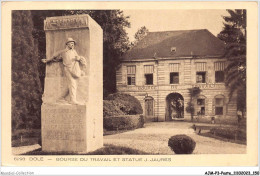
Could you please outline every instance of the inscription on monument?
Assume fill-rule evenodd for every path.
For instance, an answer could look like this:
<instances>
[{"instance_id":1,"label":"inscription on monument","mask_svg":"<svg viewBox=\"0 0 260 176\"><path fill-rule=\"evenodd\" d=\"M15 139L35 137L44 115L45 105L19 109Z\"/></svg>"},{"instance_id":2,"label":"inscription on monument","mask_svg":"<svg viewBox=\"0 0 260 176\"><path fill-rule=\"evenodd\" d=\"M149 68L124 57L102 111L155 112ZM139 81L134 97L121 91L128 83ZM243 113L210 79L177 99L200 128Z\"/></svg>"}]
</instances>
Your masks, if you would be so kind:
<instances>
[{"instance_id":1,"label":"inscription on monument","mask_svg":"<svg viewBox=\"0 0 260 176\"><path fill-rule=\"evenodd\" d=\"M79 109L52 109L47 108L43 110L46 112L43 115L43 122L44 126L43 127L44 131L45 131L43 135L44 139L51 140L61 140L80 141L84 141L84 135L81 135L85 126L84 118L82 116L83 110Z\"/></svg>"},{"instance_id":2,"label":"inscription on monument","mask_svg":"<svg viewBox=\"0 0 260 176\"><path fill-rule=\"evenodd\" d=\"M45 21L45 24L44 29L47 30L52 30L73 28L88 27L87 24L87 17L80 17L74 16L76 17L71 17L59 19L49 19Z\"/></svg>"}]
</instances>

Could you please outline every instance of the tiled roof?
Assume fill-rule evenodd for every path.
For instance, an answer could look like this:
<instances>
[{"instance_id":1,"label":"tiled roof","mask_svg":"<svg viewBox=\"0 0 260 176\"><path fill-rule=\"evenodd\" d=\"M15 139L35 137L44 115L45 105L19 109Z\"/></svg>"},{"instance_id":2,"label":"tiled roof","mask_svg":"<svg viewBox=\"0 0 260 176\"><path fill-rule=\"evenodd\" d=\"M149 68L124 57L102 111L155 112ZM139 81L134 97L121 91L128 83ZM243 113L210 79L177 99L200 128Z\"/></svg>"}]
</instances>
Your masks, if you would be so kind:
<instances>
[{"instance_id":1,"label":"tiled roof","mask_svg":"<svg viewBox=\"0 0 260 176\"><path fill-rule=\"evenodd\" d=\"M154 32L150 32L130 50L123 56L123 60L142 59L150 59L156 56L158 58L177 57L175 58L181 57L196 56L200 57L209 56L223 56L225 49L225 44L206 29L200 30L192 30L174 31ZM171 48L176 48L176 51L171 52Z\"/></svg>"}]
</instances>

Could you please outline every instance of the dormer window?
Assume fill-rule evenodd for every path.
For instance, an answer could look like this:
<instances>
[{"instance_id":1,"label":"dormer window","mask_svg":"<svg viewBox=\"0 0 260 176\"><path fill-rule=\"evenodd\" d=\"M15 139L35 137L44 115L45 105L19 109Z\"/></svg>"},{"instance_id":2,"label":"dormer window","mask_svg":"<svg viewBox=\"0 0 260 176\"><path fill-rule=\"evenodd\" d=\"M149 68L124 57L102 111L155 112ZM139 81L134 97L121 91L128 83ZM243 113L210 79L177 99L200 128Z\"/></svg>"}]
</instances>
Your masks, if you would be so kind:
<instances>
[{"instance_id":1,"label":"dormer window","mask_svg":"<svg viewBox=\"0 0 260 176\"><path fill-rule=\"evenodd\" d=\"M176 47L171 47L171 52L176 52Z\"/></svg>"}]
</instances>

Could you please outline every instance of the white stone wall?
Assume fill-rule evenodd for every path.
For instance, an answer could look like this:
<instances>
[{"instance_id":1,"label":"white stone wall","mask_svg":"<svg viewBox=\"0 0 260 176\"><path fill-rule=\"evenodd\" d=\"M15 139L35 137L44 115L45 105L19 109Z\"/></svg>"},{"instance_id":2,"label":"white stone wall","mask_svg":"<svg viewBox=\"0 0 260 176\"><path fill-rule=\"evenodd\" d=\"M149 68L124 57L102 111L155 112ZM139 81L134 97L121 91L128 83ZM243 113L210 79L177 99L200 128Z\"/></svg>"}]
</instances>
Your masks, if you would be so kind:
<instances>
[{"instance_id":1,"label":"white stone wall","mask_svg":"<svg viewBox=\"0 0 260 176\"><path fill-rule=\"evenodd\" d=\"M133 95L140 101L145 113L145 97L149 96L153 97L154 101L154 116L152 120L157 121L163 121L168 120L165 118L166 112L166 97L171 93L178 93L182 95L184 99L184 120L191 120L191 114L187 113L185 109L191 97L190 97L188 89L192 87L196 86L200 87L202 91L201 94L206 97L206 104L205 106L206 112L205 116L201 117L194 116L194 118L199 120L203 122L205 121L209 122L211 118L214 113L214 106L213 102L216 95L223 95L225 98L225 105L224 109L225 111L224 115L220 116L215 116L216 121L228 123L232 123L236 121L236 97L235 95L231 101L229 101L228 96L229 91L228 90L223 83L215 83L215 79L214 62L221 61L226 61L222 58L205 58L201 59L159 59L158 62L154 61L144 62L124 62L117 72L117 88L119 92L127 93ZM196 69L195 62L206 62L206 83L196 83ZM154 85L145 85L144 69L144 65L154 65ZM169 64L173 63L179 63L179 84L170 84L170 69ZM127 74L126 69L128 65L136 65L136 85L127 85Z\"/></svg>"}]
</instances>

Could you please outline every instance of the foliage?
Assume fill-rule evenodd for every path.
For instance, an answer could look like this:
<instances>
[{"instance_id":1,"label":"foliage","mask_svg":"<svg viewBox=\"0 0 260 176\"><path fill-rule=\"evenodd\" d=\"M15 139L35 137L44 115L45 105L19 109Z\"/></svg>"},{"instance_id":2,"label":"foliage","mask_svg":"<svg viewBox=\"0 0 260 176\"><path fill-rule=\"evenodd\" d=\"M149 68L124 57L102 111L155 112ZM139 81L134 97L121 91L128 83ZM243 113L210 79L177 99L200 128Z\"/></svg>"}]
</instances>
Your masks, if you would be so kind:
<instances>
[{"instance_id":1,"label":"foliage","mask_svg":"<svg viewBox=\"0 0 260 176\"><path fill-rule=\"evenodd\" d=\"M246 130L241 128L238 129L238 128L235 129L233 128L217 127L210 129L210 133L215 135L218 136L229 139L235 139L235 135L237 140L242 140L246 141Z\"/></svg>"},{"instance_id":2,"label":"foliage","mask_svg":"<svg viewBox=\"0 0 260 176\"><path fill-rule=\"evenodd\" d=\"M138 128L142 128L144 124L144 117L141 115L123 115L119 116L115 116L107 117L102 120L104 120L103 124L105 129L108 130L129 130Z\"/></svg>"},{"instance_id":3,"label":"foliage","mask_svg":"<svg viewBox=\"0 0 260 176\"><path fill-rule=\"evenodd\" d=\"M18 129L12 132L12 147L25 146L37 144L39 144L39 140L41 139L41 130L39 129Z\"/></svg>"},{"instance_id":4,"label":"foliage","mask_svg":"<svg viewBox=\"0 0 260 176\"><path fill-rule=\"evenodd\" d=\"M193 87L188 89L191 97L195 97L200 94L202 90L198 87Z\"/></svg>"},{"instance_id":5,"label":"foliage","mask_svg":"<svg viewBox=\"0 0 260 176\"><path fill-rule=\"evenodd\" d=\"M190 137L186 135L180 134L182 135L176 135L171 137L168 142L168 146L172 149L171 150L175 152L175 154L190 154L194 151L196 144L196 142Z\"/></svg>"},{"instance_id":6,"label":"foliage","mask_svg":"<svg viewBox=\"0 0 260 176\"><path fill-rule=\"evenodd\" d=\"M130 27L129 18L130 17L124 16L123 11L117 10L49 10L45 11L32 11L34 24L34 36L38 41L38 47L40 52L39 57L41 59L46 57L45 53L46 51L46 44L45 33L43 29L43 22L46 17L71 15L88 14L100 25L103 30L103 80L104 94L105 96L116 91L116 69L120 63L121 57L129 48L129 39L125 30L125 28ZM45 65L41 64L39 68L42 83L44 82L45 70Z\"/></svg>"},{"instance_id":7,"label":"foliage","mask_svg":"<svg viewBox=\"0 0 260 176\"><path fill-rule=\"evenodd\" d=\"M149 31L145 26L142 26L142 27L138 29L138 30L135 34L134 36L135 40L132 44L131 42L132 46L134 46L141 40L146 36Z\"/></svg>"},{"instance_id":8,"label":"foliage","mask_svg":"<svg viewBox=\"0 0 260 176\"><path fill-rule=\"evenodd\" d=\"M226 43L226 50L225 57L228 59L229 63L226 69L227 76L225 81L226 85L230 88L230 92L229 96L231 100L231 98L236 91L239 95L237 101L239 110L244 111L246 108L246 10L227 10L230 16L225 16L223 17L225 21L223 30L218 34L218 38L222 40Z\"/></svg>"},{"instance_id":9,"label":"foliage","mask_svg":"<svg viewBox=\"0 0 260 176\"><path fill-rule=\"evenodd\" d=\"M32 35L33 29L33 24L31 15L31 11L13 11L12 14L12 130L24 128L40 128L41 100L42 91L41 84L39 79L38 66L38 51L37 46L34 39Z\"/></svg>"},{"instance_id":10,"label":"foliage","mask_svg":"<svg viewBox=\"0 0 260 176\"><path fill-rule=\"evenodd\" d=\"M186 108L186 112L191 113L193 116L195 109L194 108L194 104L190 102L188 102Z\"/></svg>"},{"instance_id":11,"label":"foliage","mask_svg":"<svg viewBox=\"0 0 260 176\"><path fill-rule=\"evenodd\" d=\"M191 101L187 103L186 111L189 113L191 113L191 118L193 121L194 112L195 110L193 102L193 98L198 96L201 92L202 90L198 87L194 87L187 89L189 90L190 98L191 96L190 100Z\"/></svg>"},{"instance_id":12,"label":"foliage","mask_svg":"<svg viewBox=\"0 0 260 176\"><path fill-rule=\"evenodd\" d=\"M143 112L142 107L139 101L135 97L128 94L118 93L113 93L115 94L111 94L106 97L107 98L105 99L110 101L117 107L125 114L129 115L142 114Z\"/></svg>"},{"instance_id":13,"label":"foliage","mask_svg":"<svg viewBox=\"0 0 260 176\"><path fill-rule=\"evenodd\" d=\"M103 105L104 129L109 130L118 130L133 129L143 127L144 121L144 119L142 115L138 115L143 113L143 111L140 102L134 97L130 95L121 93L114 93L116 94L111 94L106 97L106 100L103 101Z\"/></svg>"},{"instance_id":14,"label":"foliage","mask_svg":"<svg viewBox=\"0 0 260 176\"><path fill-rule=\"evenodd\" d=\"M124 115L125 113L120 110L120 108L115 105L113 101L105 100L103 100L103 117L116 116L120 115Z\"/></svg>"}]
</instances>

